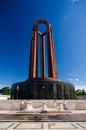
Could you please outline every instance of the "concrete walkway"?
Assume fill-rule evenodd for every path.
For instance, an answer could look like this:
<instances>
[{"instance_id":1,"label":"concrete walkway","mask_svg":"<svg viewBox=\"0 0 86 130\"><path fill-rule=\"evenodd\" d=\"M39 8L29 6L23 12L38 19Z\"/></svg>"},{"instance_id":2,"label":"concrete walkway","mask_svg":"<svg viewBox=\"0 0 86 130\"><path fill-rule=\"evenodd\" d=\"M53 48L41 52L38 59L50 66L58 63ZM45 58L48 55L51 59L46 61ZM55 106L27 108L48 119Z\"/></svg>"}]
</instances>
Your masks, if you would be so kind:
<instances>
[{"instance_id":1,"label":"concrete walkway","mask_svg":"<svg viewBox=\"0 0 86 130\"><path fill-rule=\"evenodd\" d=\"M86 122L0 122L0 130L28 130L26 129L31 130L86 130Z\"/></svg>"}]
</instances>

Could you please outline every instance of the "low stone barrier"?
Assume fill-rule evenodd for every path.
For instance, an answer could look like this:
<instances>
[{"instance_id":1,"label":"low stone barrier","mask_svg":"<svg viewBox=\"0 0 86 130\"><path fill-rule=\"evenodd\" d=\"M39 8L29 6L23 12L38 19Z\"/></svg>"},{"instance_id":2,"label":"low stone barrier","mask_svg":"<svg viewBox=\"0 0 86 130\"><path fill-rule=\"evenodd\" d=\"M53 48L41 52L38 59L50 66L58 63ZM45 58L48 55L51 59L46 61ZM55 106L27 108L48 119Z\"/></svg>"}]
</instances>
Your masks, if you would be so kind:
<instances>
[{"instance_id":1,"label":"low stone barrier","mask_svg":"<svg viewBox=\"0 0 86 130\"><path fill-rule=\"evenodd\" d=\"M46 102L46 104L48 108L52 108L56 106L55 105L59 103L63 104L64 108L68 110L86 110L86 100L0 100L0 110L20 110L21 108L21 102L32 102L33 108L42 108L42 105L40 105L44 103L42 102Z\"/></svg>"}]
</instances>

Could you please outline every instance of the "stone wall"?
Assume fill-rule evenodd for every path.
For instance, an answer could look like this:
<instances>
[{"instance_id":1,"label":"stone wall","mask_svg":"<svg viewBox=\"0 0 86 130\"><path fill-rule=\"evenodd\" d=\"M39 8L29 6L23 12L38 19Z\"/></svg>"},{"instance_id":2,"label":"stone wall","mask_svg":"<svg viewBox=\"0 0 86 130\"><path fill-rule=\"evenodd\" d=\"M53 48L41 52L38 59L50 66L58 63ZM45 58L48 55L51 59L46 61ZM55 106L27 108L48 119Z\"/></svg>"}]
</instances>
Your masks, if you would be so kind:
<instances>
[{"instance_id":1,"label":"stone wall","mask_svg":"<svg viewBox=\"0 0 86 130\"><path fill-rule=\"evenodd\" d=\"M77 96L77 99L84 100L86 100L86 95L80 95L82 96Z\"/></svg>"},{"instance_id":2,"label":"stone wall","mask_svg":"<svg viewBox=\"0 0 86 130\"><path fill-rule=\"evenodd\" d=\"M23 101L21 100L0 100L0 110L19 110L20 108L20 103ZM67 110L86 110L86 100L65 100L66 102L66 106ZM24 102L31 101L33 105L34 108L38 108L42 106L40 105L45 101L46 101L47 107L53 108L55 104L55 102L58 102L59 104L59 102L64 104L64 100L23 100Z\"/></svg>"}]
</instances>

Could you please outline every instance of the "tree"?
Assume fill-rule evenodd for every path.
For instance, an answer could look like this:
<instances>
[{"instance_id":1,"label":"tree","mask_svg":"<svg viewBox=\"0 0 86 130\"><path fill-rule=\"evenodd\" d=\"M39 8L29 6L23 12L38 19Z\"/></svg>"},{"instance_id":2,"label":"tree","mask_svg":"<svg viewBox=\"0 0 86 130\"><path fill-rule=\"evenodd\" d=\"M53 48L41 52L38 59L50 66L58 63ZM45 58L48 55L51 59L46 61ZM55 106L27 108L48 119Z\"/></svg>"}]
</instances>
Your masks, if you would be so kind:
<instances>
[{"instance_id":1,"label":"tree","mask_svg":"<svg viewBox=\"0 0 86 130\"><path fill-rule=\"evenodd\" d=\"M82 95L85 95L86 94L85 89L82 89Z\"/></svg>"},{"instance_id":2,"label":"tree","mask_svg":"<svg viewBox=\"0 0 86 130\"><path fill-rule=\"evenodd\" d=\"M11 91L10 87L9 86L5 86L7 87L2 87L4 88L0 89L0 93L4 95L10 95Z\"/></svg>"},{"instance_id":3,"label":"tree","mask_svg":"<svg viewBox=\"0 0 86 130\"><path fill-rule=\"evenodd\" d=\"M76 94L77 96L82 95L86 95L85 89L79 90L81 89L77 89L76 92Z\"/></svg>"}]
</instances>

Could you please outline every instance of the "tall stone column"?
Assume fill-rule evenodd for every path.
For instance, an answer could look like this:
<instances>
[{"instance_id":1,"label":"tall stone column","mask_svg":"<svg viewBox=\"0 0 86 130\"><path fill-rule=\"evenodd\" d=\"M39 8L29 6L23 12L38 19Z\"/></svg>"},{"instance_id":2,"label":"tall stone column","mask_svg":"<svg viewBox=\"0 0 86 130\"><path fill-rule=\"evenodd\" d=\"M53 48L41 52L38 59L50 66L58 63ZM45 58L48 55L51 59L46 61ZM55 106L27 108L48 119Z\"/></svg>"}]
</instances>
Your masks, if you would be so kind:
<instances>
[{"instance_id":1,"label":"tall stone column","mask_svg":"<svg viewBox=\"0 0 86 130\"><path fill-rule=\"evenodd\" d=\"M55 62L53 66L54 72L54 78L57 78L58 80L58 77L56 65L56 60L54 48L54 43L52 39L52 43L53 55L54 62Z\"/></svg>"},{"instance_id":2,"label":"tall stone column","mask_svg":"<svg viewBox=\"0 0 86 130\"><path fill-rule=\"evenodd\" d=\"M41 36L41 76L42 78L46 76L45 73L46 66L45 65L45 47L44 38L45 37Z\"/></svg>"},{"instance_id":3,"label":"tall stone column","mask_svg":"<svg viewBox=\"0 0 86 130\"><path fill-rule=\"evenodd\" d=\"M37 44L37 32L33 32L35 33L34 36L35 36L34 41L34 54L33 67L33 78L36 78L37 76L37 71L38 73L37 69L38 71L37 65L38 67L37 60L38 62L37 58L38 56L37 55L38 51Z\"/></svg>"},{"instance_id":4,"label":"tall stone column","mask_svg":"<svg viewBox=\"0 0 86 130\"><path fill-rule=\"evenodd\" d=\"M33 49L34 51L34 44L32 39L31 41L30 54L30 58L29 71L29 78L33 78L33 60L34 56L33 51L34 53Z\"/></svg>"},{"instance_id":5,"label":"tall stone column","mask_svg":"<svg viewBox=\"0 0 86 130\"><path fill-rule=\"evenodd\" d=\"M56 80L57 76L56 65L56 62L54 50L54 46L53 42L52 37L51 27L49 26L48 40L48 69L49 77L55 78Z\"/></svg>"},{"instance_id":6,"label":"tall stone column","mask_svg":"<svg viewBox=\"0 0 86 130\"><path fill-rule=\"evenodd\" d=\"M52 78L56 79L58 78L57 73L56 66L56 62L54 49L54 45L52 37L52 31L51 27L48 22L47 22L43 20L40 20L36 22L33 28L33 33L31 45L30 60L29 76L29 78L37 78L38 76L38 56L40 55L41 59L40 60L40 66L39 68L41 68L41 76L39 77L44 78L46 78L46 75L47 75L46 72L45 55L46 57L45 52L45 44L47 44L48 52L48 60L47 58L48 64L48 76L47 78ZM43 33L41 33L38 29L38 25L42 23L44 23L46 26L46 31ZM40 54L39 54L38 53L38 35L40 35L40 46L41 46L40 50ZM47 36L47 40L45 43L44 40L45 36Z\"/></svg>"},{"instance_id":7,"label":"tall stone column","mask_svg":"<svg viewBox=\"0 0 86 130\"><path fill-rule=\"evenodd\" d=\"M38 64L38 60L36 59L38 59L37 52L38 54L37 44L38 46L37 41L37 32L34 31L33 34L33 38L31 44L31 48L30 57L30 61L29 74L29 78L36 78L38 74L38 67L37 69Z\"/></svg>"}]
</instances>

